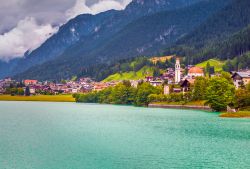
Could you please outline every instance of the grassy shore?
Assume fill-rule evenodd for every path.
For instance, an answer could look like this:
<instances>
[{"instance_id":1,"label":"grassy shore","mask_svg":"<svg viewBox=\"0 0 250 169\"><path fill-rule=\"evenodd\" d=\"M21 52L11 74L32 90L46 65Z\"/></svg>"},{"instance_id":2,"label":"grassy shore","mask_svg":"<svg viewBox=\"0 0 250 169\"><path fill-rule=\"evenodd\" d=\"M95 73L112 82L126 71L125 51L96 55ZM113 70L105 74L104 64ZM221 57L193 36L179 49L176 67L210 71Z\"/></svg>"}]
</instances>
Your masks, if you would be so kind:
<instances>
[{"instance_id":1,"label":"grassy shore","mask_svg":"<svg viewBox=\"0 0 250 169\"><path fill-rule=\"evenodd\" d=\"M250 111L238 111L240 112L232 113L222 113L221 112L220 117L227 118L250 118Z\"/></svg>"},{"instance_id":2,"label":"grassy shore","mask_svg":"<svg viewBox=\"0 0 250 169\"><path fill-rule=\"evenodd\" d=\"M45 95L29 96L16 96L4 95L0 95L0 101L38 101L55 102L75 102L75 99L71 96L73 95Z\"/></svg>"}]
</instances>

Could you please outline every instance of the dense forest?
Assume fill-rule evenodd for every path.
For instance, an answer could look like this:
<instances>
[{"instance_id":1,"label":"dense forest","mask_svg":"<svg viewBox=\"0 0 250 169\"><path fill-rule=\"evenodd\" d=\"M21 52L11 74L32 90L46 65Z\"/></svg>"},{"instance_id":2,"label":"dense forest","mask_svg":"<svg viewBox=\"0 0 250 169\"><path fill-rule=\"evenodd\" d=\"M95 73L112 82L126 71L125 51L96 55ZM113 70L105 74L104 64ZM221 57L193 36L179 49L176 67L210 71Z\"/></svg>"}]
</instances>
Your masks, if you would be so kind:
<instances>
[{"instance_id":1,"label":"dense forest","mask_svg":"<svg viewBox=\"0 0 250 169\"><path fill-rule=\"evenodd\" d=\"M165 54L176 54L187 58L187 63L194 64L212 58L217 58L222 60L231 59L237 56L239 57L245 53L250 50L250 26L249 28L250 20L249 14L250 12L250 0L233 0L230 4L217 13L211 17L203 24L198 27L193 31L187 35L177 41L176 44L171 47L166 49Z\"/></svg>"}]
</instances>

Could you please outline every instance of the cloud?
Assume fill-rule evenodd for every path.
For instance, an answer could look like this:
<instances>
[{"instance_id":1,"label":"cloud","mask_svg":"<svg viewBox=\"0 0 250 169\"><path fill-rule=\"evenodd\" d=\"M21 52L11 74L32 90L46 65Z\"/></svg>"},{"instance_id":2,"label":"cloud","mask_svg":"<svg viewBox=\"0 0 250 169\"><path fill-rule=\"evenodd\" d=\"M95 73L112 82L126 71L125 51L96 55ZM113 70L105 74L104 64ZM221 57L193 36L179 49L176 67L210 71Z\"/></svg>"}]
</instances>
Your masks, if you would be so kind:
<instances>
[{"instance_id":1,"label":"cloud","mask_svg":"<svg viewBox=\"0 0 250 169\"><path fill-rule=\"evenodd\" d=\"M73 8L69 9L66 14L68 17L69 18L73 18L80 14L87 14L85 13L92 14L96 14L109 10L113 9L118 10L122 10L132 1L130 0L124 0L120 1L114 0L101 0L92 4L93 5L87 5L87 1L85 0L77 0Z\"/></svg>"},{"instance_id":2,"label":"cloud","mask_svg":"<svg viewBox=\"0 0 250 169\"><path fill-rule=\"evenodd\" d=\"M24 53L28 50L33 50L40 46L43 42L55 33L59 26L65 23L69 20L80 14L96 14L112 9L121 10L125 8L128 3L133 0L41 0L8 0L0 3L0 60L9 60L18 57L23 57Z\"/></svg>"},{"instance_id":3,"label":"cloud","mask_svg":"<svg viewBox=\"0 0 250 169\"><path fill-rule=\"evenodd\" d=\"M6 33L6 31L8 31L12 29L17 25L20 20L24 20L27 17L33 17L38 23L39 24L47 24L58 25L62 23L65 23L66 20L65 15L65 11L66 11L74 6L76 0L1 0L0 7L0 34Z\"/></svg>"},{"instance_id":4,"label":"cloud","mask_svg":"<svg viewBox=\"0 0 250 169\"><path fill-rule=\"evenodd\" d=\"M32 50L36 48L49 37L54 33L58 30L57 29L52 27L50 24L44 25L38 25L34 18L33 18L28 17L23 20L19 21L18 25L15 28L8 32L2 35L0 35L0 49L1 47L0 53L1 59L7 61L14 58L21 57L22 57L24 53L28 50Z\"/></svg>"}]
</instances>

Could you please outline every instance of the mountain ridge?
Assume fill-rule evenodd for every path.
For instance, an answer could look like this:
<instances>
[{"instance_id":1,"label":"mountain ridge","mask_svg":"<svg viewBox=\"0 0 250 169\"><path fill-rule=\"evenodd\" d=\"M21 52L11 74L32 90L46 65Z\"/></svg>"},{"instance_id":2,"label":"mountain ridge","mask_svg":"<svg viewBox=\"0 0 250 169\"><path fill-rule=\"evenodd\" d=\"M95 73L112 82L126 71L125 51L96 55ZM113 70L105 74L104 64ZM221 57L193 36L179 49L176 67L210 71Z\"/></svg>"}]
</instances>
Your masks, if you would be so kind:
<instances>
[{"instance_id":1,"label":"mountain ridge","mask_svg":"<svg viewBox=\"0 0 250 169\"><path fill-rule=\"evenodd\" d=\"M137 43L137 41L143 45L147 42L151 42L151 39L159 38L162 33L158 33L166 28L165 27L169 26L169 22L180 24L179 29L182 31L178 31L178 36L173 37L173 41L180 36L188 32L185 32L185 26L186 22L190 31L194 26L199 25L202 20L207 18L204 16L207 16L219 9L226 4L224 1L206 0L195 5L177 10L177 13L175 10L157 13L153 15L145 16L127 25L122 29L123 33L118 32L117 35L109 39L99 46L94 46L95 50L89 52L83 51L86 49L86 45L89 45L82 42L74 45L62 55L60 56L60 60L58 59L50 61L50 63L44 64L40 66L36 66L36 70L30 69L24 73L15 77L22 78L26 78L30 77L37 78L51 79L70 78L73 74L77 74L82 71L85 71L89 65L94 64L106 62L106 63L125 58L128 58L128 55L129 49L125 46L130 47L141 46L139 45L134 45L130 43L132 39L135 39L135 37L140 37L132 43ZM164 22L161 26L152 24L158 20ZM138 36L140 28L147 29L146 32L140 34L141 37ZM131 58L143 53L135 53L135 49L133 54L129 54ZM130 29L133 37L129 37L125 32L129 32ZM116 50L117 45L120 45L120 49L125 51ZM84 37L89 38L88 41L91 41L93 37ZM188 14L190 15L188 19L185 19ZM157 42L155 46L156 46L162 42ZM127 26L132 25L128 30ZM187 12L183 14L183 10ZM182 24L181 26L182 21L186 21ZM178 19L174 20L176 16ZM150 24L146 23L147 20ZM195 11L194 8L198 8ZM160 31L156 31L157 28ZM127 38L127 41L123 40ZM191 20L192 22L188 21Z\"/></svg>"},{"instance_id":2,"label":"mountain ridge","mask_svg":"<svg viewBox=\"0 0 250 169\"><path fill-rule=\"evenodd\" d=\"M88 44L83 40L85 36L91 35L98 40L98 36L103 38L98 42L93 43L102 43L101 40L108 36L112 36L112 34L120 30L124 26L130 22L142 16L152 14L159 11L180 8L202 0L146 0L133 0L126 8L124 11L118 11L112 10L108 11L95 15L87 14L83 14L76 17L72 19L61 27L60 28L57 34L56 34L51 37L37 49L33 51L27 56L23 59L17 59L20 63L16 66L11 62L7 65L13 69L7 71L10 75L14 75L22 72L33 66L42 64L59 56L68 48L80 40L90 48L88 49L86 46L86 50L94 50L90 46L90 44ZM0 70L3 75L6 71L1 65ZM95 34L95 31L100 31L100 34ZM72 31L76 34L79 36L73 36ZM74 30L72 25L76 25ZM86 37L87 41L90 37ZM110 31L107 29L111 29Z\"/></svg>"}]
</instances>

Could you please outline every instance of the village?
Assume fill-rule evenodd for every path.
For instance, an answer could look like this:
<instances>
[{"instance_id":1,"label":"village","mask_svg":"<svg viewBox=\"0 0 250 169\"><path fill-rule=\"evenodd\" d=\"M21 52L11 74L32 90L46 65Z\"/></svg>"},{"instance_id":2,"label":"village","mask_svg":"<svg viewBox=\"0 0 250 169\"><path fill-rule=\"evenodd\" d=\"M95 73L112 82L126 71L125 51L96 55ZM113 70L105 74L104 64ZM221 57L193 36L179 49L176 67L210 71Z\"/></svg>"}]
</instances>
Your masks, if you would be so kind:
<instances>
[{"instance_id":1,"label":"village","mask_svg":"<svg viewBox=\"0 0 250 169\"><path fill-rule=\"evenodd\" d=\"M37 80L33 80L27 79L19 82L8 77L7 78L0 80L0 94L2 95L6 94L17 95L54 95L65 94L88 93L94 91L100 91L105 89L109 87L113 87L122 81L101 82L97 82L90 78L80 78L77 80L73 80L63 81L60 83L50 82L48 81L40 82ZM175 93L186 92L190 90L190 86L194 84L196 77L205 77L206 75L204 69L200 67L190 65L185 68L181 68L180 58L176 58L175 69L171 68L167 68L166 72L159 76L160 77L147 76L143 79L135 80L130 80L131 86L136 88L138 84L142 82L146 82L150 83L153 87L160 86L164 86L164 94L170 94L170 85L176 85L171 91ZM242 70L238 72L231 72L231 77L233 81L237 90L241 86L250 83L250 70ZM220 73L214 73L209 76L220 76ZM13 88L17 90L10 90Z\"/></svg>"}]
</instances>

